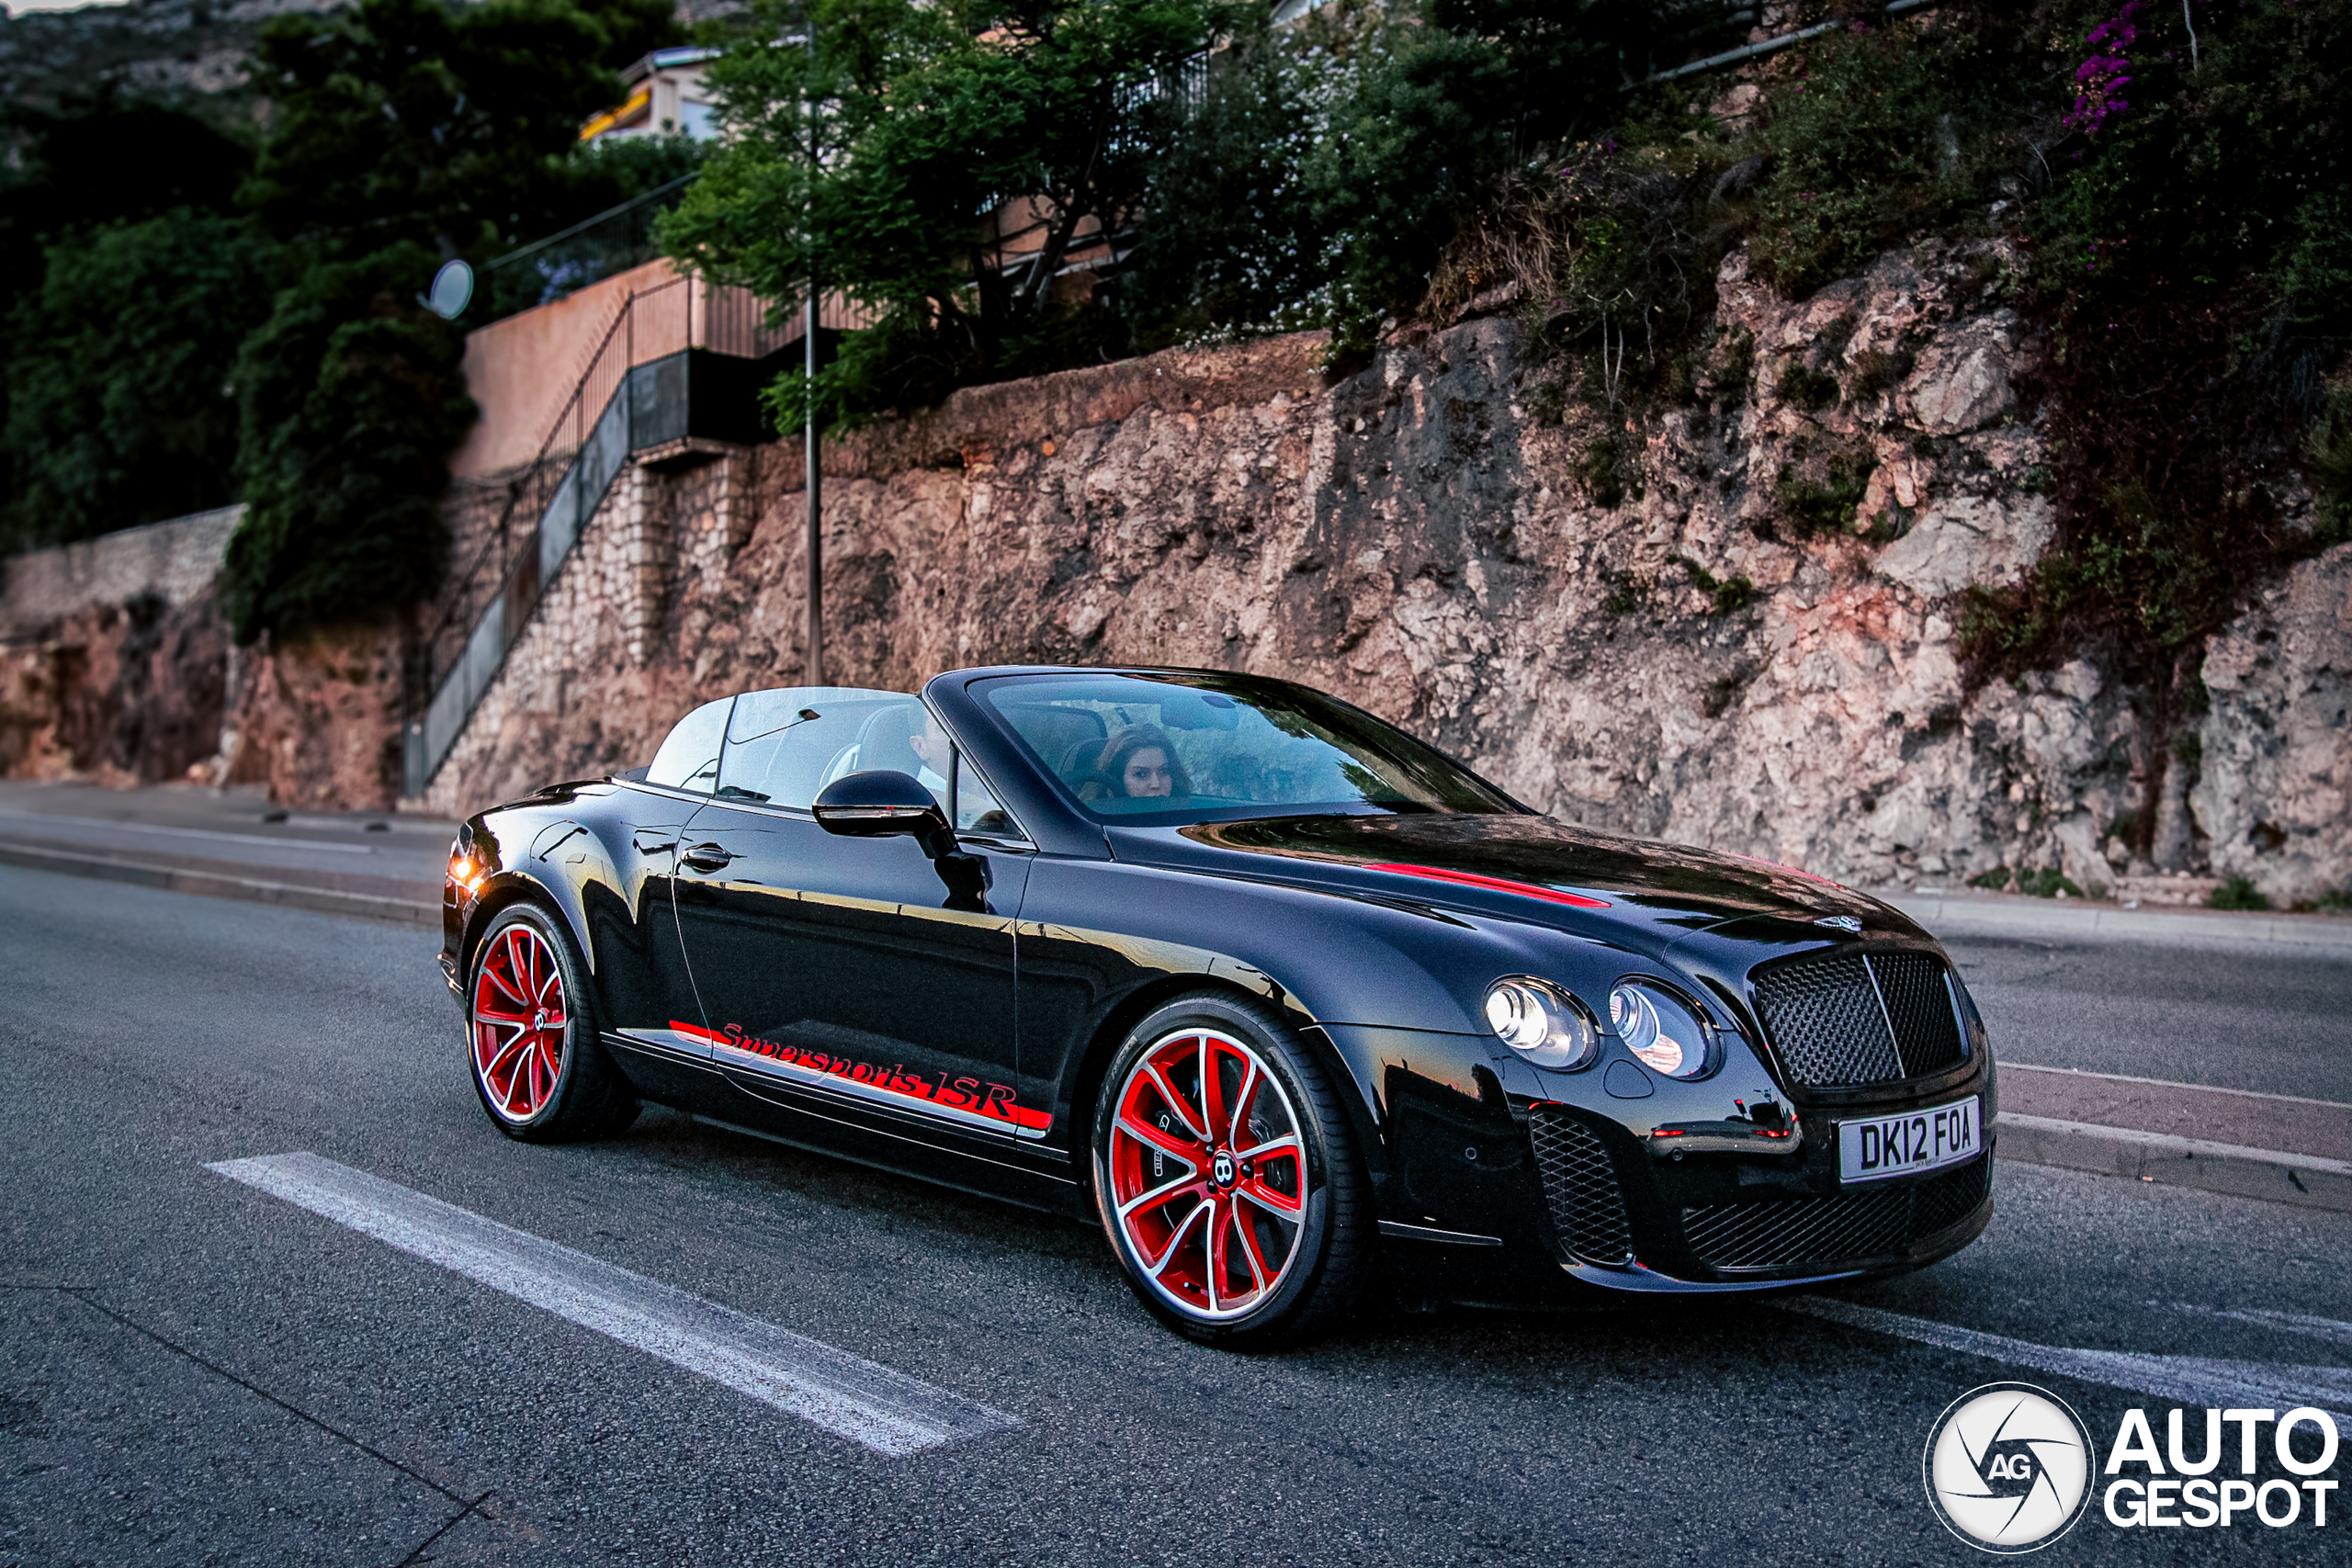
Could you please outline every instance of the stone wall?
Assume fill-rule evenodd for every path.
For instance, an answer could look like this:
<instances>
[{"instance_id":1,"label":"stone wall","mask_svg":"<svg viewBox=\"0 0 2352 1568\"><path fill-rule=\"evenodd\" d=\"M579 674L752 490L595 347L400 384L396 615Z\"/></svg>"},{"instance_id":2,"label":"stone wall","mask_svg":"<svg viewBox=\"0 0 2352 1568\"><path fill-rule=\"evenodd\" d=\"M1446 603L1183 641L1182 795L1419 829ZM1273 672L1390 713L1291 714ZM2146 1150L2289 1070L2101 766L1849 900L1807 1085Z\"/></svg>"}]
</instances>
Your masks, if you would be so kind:
<instances>
[{"instance_id":1,"label":"stone wall","mask_svg":"<svg viewBox=\"0 0 2352 1568\"><path fill-rule=\"evenodd\" d=\"M228 639L211 594L220 556L243 508L232 507L119 532L95 540L20 554L0 564L0 776L46 778L82 776L120 785L180 777L216 754L223 711Z\"/></svg>"},{"instance_id":2,"label":"stone wall","mask_svg":"<svg viewBox=\"0 0 2352 1568\"><path fill-rule=\"evenodd\" d=\"M168 607L180 607L209 596L229 537L244 509L238 505L112 533L93 540L27 552L0 560L0 638L34 637L78 613L153 599Z\"/></svg>"},{"instance_id":3,"label":"stone wall","mask_svg":"<svg viewBox=\"0 0 2352 1568\"><path fill-rule=\"evenodd\" d=\"M401 626L390 621L235 649L216 595L222 552L243 508L232 507L6 558L0 585L0 777L85 780L118 788L175 780L264 784L277 803L309 808L387 807L397 799Z\"/></svg>"},{"instance_id":4,"label":"stone wall","mask_svg":"<svg viewBox=\"0 0 2352 1568\"><path fill-rule=\"evenodd\" d=\"M1795 305L1773 297L1732 256L1720 278L1722 342L1700 401L1650 417L1562 395L1555 367L1527 361L1510 320L1479 319L1384 352L1369 369L1327 386L1312 336L1158 357L962 393L923 417L869 428L827 459L828 675L906 690L942 668L1030 660L1239 667L1310 681L1407 725L1561 818L1762 855L1872 886L1944 884L2002 868L2055 870L2094 893L2134 872L2105 832L2154 776L2128 701L2086 663L1972 693L1962 688L1951 597L1968 585L2014 580L2052 537L2038 430L2017 395L2018 323L1996 299L1997 246L1926 244ZM467 811L550 779L640 764L687 706L734 689L793 683L802 668L800 457L788 444L616 491L431 793L437 809ZM2219 672L2272 623L2300 628L2210 682L2206 772L2169 853L2178 869L2241 868L2281 900L2312 897L2346 875L2344 549L2304 566L2214 650ZM1808 534L1808 522L1844 474L1856 525Z\"/></svg>"}]
</instances>

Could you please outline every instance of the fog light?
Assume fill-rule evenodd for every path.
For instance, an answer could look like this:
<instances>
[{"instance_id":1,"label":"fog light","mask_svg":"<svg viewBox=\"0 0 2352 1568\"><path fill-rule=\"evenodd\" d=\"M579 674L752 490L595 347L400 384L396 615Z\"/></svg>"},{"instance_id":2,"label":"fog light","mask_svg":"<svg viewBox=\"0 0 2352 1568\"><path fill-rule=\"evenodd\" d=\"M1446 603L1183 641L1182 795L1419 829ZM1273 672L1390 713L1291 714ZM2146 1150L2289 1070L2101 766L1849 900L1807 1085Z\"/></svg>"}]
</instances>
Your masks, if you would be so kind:
<instances>
[{"instance_id":1,"label":"fog light","mask_svg":"<svg viewBox=\"0 0 2352 1568\"><path fill-rule=\"evenodd\" d=\"M1688 1080L1704 1076L1714 1063L1714 1034L1691 1007L1664 988L1639 982L1624 982L1612 988L1611 999L1611 1029L1637 1059L1654 1071L1670 1077Z\"/></svg>"},{"instance_id":2,"label":"fog light","mask_svg":"<svg viewBox=\"0 0 2352 1568\"><path fill-rule=\"evenodd\" d=\"M1596 1028L1583 1007L1570 994L1544 981L1521 976L1496 981L1486 997L1485 1010L1487 1022L1501 1040L1539 1066L1569 1071L1589 1064L1596 1052Z\"/></svg>"}]
</instances>

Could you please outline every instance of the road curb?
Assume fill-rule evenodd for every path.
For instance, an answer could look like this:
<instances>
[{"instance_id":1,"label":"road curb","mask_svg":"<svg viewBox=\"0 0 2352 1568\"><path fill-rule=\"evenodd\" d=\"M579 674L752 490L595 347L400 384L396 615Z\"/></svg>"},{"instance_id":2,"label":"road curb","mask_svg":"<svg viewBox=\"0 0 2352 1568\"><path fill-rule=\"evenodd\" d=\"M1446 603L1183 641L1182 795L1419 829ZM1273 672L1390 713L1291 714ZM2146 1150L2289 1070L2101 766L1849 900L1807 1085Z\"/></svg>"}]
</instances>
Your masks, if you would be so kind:
<instances>
[{"instance_id":1,"label":"road curb","mask_svg":"<svg viewBox=\"0 0 2352 1568\"><path fill-rule=\"evenodd\" d=\"M439 905L156 865L144 863L0 844L0 863L194 895L229 898L422 926L439 926L442 914Z\"/></svg>"},{"instance_id":2,"label":"road curb","mask_svg":"<svg viewBox=\"0 0 2352 1568\"><path fill-rule=\"evenodd\" d=\"M2000 1158L2206 1190L2338 1213L2352 1213L2352 1162L2210 1143L2166 1134L2003 1113L1996 1120L1996 1155Z\"/></svg>"},{"instance_id":3,"label":"road curb","mask_svg":"<svg viewBox=\"0 0 2352 1568\"><path fill-rule=\"evenodd\" d=\"M2178 909L2131 909L2069 900L2043 900L2023 896L1900 895L1880 897L1935 934L2027 937L2180 946L2217 951L2251 951L2267 954L2352 959L2352 919L2321 915L2290 915Z\"/></svg>"}]
</instances>

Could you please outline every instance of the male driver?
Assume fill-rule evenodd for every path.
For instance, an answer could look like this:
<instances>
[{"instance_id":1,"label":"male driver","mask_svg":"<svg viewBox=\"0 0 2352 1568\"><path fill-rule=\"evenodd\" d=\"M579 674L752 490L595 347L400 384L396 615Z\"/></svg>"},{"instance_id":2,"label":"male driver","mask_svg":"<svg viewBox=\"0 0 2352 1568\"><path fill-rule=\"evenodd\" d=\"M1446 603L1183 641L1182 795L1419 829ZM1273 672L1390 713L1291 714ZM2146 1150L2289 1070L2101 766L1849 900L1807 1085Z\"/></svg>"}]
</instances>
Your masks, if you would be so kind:
<instances>
[{"instance_id":1,"label":"male driver","mask_svg":"<svg viewBox=\"0 0 2352 1568\"><path fill-rule=\"evenodd\" d=\"M948 773L955 767L955 745L927 708L922 728L910 738L910 747L923 764L916 777L945 806ZM957 783L955 824L958 829L989 831L1008 829L1010 825L1000 806L969 767L955 768Z\"/></svg>"}]
</instances>

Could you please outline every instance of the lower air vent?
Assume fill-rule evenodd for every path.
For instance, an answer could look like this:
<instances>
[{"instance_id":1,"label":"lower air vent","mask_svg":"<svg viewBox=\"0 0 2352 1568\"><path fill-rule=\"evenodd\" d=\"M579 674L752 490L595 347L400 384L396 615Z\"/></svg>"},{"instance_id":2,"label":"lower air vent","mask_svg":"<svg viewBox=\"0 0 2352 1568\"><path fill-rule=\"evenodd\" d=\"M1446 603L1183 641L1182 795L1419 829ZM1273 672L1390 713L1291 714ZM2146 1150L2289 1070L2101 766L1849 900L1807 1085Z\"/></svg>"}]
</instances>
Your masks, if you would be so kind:
<instances>
[{"instance_id":1,"label":"lower air vent","mask_svg":"<svg viewBox=\"0 0 2352 1568\"><path fill-rule=\"evenodd\" d=\"M1531 1112L1530 1128L1532 1148L1555 1227L1563 1245L1578 1258L1594 1264L1623 1265L1632 1258L1629 1221L1612 1160L1600 1136L1587 1123L1565 1112L1539 1106Z\"/></svg>"},{"instance_id":2,"label":"lower air vent","mask_svg":"<svg viewBox=\"0 0 2352 1568\"><path fill-rule=\"evenodd\" d=\"M1784 1199L1687 1208L1681 1213L1685 1237L1691 1250L1712 1269L1732 1270L1831 1265L1893 1254L1965 1220L1986 1197L1990 1174L1990 1159L1983 1159L1925 1180L1901 1182L1820 1198Z\"/></svg>"}]
</instances>

